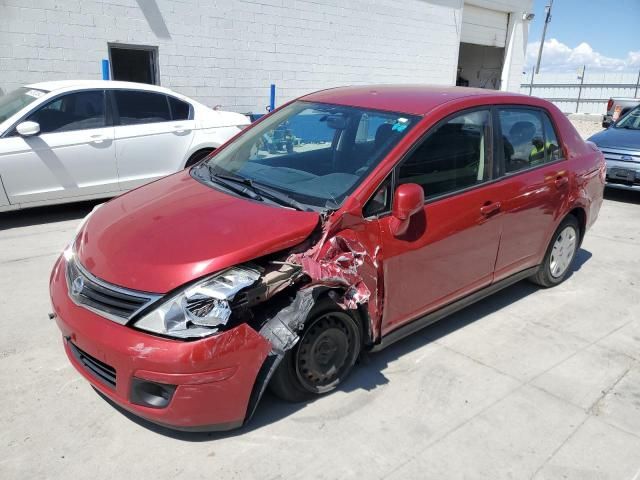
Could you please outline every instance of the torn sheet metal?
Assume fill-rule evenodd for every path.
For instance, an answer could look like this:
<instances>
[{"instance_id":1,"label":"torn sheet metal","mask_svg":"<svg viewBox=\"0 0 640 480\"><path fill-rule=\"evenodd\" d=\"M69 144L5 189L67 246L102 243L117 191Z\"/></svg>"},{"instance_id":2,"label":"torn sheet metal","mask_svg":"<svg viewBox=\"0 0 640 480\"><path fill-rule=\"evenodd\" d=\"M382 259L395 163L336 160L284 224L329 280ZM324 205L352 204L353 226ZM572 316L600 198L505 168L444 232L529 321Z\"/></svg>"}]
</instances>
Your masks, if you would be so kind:
<instances>
[{"instance_id":1,"label":"torn sheet metal","mask_svg":"<svg viewBox=\"0 0 640 480\"><path fill-rule=\"evenodd\" d=\"M360 305L367 303L372 293L363 280L360 269L366 261L375 264L364 247L356 240L346 238L342 236L336 236L329 239L329 245L324 254L320 255L296 254L290 257L289 261L298 263L302 266L302 270L311 278L312 284L341 287L344 289L344 295L338 303L346 309L355 309Z\"/></svg>"}]
</instances>

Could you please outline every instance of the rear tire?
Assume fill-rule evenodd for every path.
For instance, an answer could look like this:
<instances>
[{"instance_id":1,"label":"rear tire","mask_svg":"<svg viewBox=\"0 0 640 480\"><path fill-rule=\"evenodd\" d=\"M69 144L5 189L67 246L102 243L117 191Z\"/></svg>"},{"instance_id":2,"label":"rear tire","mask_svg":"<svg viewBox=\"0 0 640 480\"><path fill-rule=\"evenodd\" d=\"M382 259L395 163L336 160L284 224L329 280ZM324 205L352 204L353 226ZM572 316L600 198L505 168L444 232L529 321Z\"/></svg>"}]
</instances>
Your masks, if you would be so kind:
<instances>
[{"instance_id":1,"label":"rear tire","mask_svg":"<svg viewBox=\"0 0 640 480\"><path fill-rule=\"evenodd\" d=\"M193 154L191 156L187 161L184 168L188 168L192 166L196 163L204 158L216 149L210 148L206 149L202 149L197 151Z\"/></svg>"},{"instance_id":2,"label":"rear tire","mask_svg":"<svg viewBox=\"0 0 640 480\"><path fill-rule=\"evenodd\" d=\"M337 306L329 298L319 302L310 313L303 332L296 346L287 352L272 378L269 385L270 390L281 399L291 402L301 402L334 390L351 372L360 353L362 342L361 330L357 321L348 313Z\"/></svg>"},{"instance_id":3,"label":"rear tire","mask_svg":"<svg viewBox=\"0 0 640 480\"><path fill-rule=\"evenodd\" d=\"M572 215L568 215L560 224L556 230L547 249L544 259L537 273L529 278L532 282L546 288L555 286L563 282L571 270L572 264L580 244L580 228L579 223L576 217Z\"/></svg>"}]
</instances>

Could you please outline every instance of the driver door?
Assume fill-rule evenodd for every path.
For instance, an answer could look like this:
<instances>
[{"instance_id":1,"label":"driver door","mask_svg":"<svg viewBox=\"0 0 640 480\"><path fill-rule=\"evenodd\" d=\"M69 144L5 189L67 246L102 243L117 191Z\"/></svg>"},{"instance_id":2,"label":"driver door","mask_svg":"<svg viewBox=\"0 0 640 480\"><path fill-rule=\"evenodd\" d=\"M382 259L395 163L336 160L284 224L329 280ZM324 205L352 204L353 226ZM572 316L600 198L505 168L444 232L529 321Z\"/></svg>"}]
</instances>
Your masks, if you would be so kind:
<instances>
[{"instance_id":1,"label":"driver door","mask_svg":"<svg viewBox=\"0 0 640 480\"><path fill-rule=\"evenodd\" d=\"M399 237L394 236L391 215L379 218L383 256L384 294L384 309L381 330L383 335L425 314L435 310L491 283L498 249L502 222L500 200L504 186L494 181L493 140L491 111L487 108L454 115L432 129L413 151L396 169L396 184L415 183L424 187L425 203L422 211L413 216L407 232Z\"/></svg>"},{"instance_id":2,"label":"driver door","mask_svg":"<svg viewBox=\"0 0 640 480\"><path fill-rule=\"evenodd\" d=\"M40 125L40 133L25 138L14 131L10 136L0 139L0 176L11 205L71 198L89 198L118 191L118 179L115 161L113 127L107 125L105 95L101 89L64 94L46 103L28 116L25 120L36 122Z\"/></svg>"}]
</instances>

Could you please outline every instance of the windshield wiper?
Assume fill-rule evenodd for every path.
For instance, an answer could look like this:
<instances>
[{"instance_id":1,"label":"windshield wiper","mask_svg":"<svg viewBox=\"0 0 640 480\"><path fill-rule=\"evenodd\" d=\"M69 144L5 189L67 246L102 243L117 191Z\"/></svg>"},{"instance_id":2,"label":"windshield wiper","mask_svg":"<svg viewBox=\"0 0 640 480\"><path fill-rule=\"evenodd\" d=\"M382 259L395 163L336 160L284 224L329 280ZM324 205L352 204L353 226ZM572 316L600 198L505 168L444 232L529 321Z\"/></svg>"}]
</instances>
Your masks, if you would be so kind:
<instances>
[{"instance_id":1,"label":"windshield wiper","mask_svg":"<svg viewBox=\"0 0 640 480\"><path fill-rule=\"evenodd\" d=\"M286 194L265 186L251 179L237 175L225 174L215 170L212 166L208 165L212 180L217 181L239 193L244 194L249 197L256 200L263 201L265 197L279 204L303 211L308 211L308 208ZM241 187L230 187L228 181Z\"/></svg>"},{"instance_id":2,"label":"windshield wiper","mask_svg":"<svg viewBox=\"0 0 640 480\"><path fill-rule=\"evenodd\" d=\"M253 180L245 179L252 183L253 188L263 196L268 198L282 205L287 206L302 211L310 211L311 209L291 197L285 193L272 188L267 187L263 184L257 182Z\"/></svg>"},{"instance_id":3,"label":"windshield wiper","mask_svg":"<svg viewBox=\"0 0 640 480\"><path fill-rule=\"evenodd\" d=\"M242 177L224 174L218 172L210 165L205 163L209 171L211 180L220 184L221 184L230 190L255 200L262 201L263 199L261 195L256 192L252 180Z\"/></svg>"}]
</instances>

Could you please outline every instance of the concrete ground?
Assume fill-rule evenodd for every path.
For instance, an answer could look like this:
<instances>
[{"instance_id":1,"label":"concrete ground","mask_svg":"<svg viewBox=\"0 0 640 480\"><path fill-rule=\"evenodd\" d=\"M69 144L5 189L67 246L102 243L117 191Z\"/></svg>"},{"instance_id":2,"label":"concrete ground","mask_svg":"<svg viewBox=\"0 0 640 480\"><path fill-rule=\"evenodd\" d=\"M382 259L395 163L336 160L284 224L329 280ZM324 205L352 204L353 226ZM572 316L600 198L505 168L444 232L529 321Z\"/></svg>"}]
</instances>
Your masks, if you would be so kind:
<instances>
[{"instance_id":1,"label":"concrete ground","mask_svg":"<svg viewBox=\"0 0 640 480\"><path fill-rule=\"evenodd\" d=\"M602 130L603 130L602 123L602 115L594 114L570 114L568 117L581 136L586 139Z\"/></svg>"},{"instance_id":2,"label":"concrete ground","mask_svg":"<svg viewBox=\"0 0 640 480\"><path fill-rule=\"evenodd\" d=\"M67 362L56 325L49 319L48 276L55 258L72 236L77 223L93 205L64 206L0 215L0 377L3 381L0 397L0 479L87 478L273 478L346 478L593 479L638 480L640 470L640 196L632 192L609 192L597 223L588 234L569 280L557 288L543 291L526 282L519 283L373 356L359 366L340 391L305 405L290 405L266 395L249 427L226 434L178 434L132 418L101 398Z\"/></svg>"}]
</instances>

